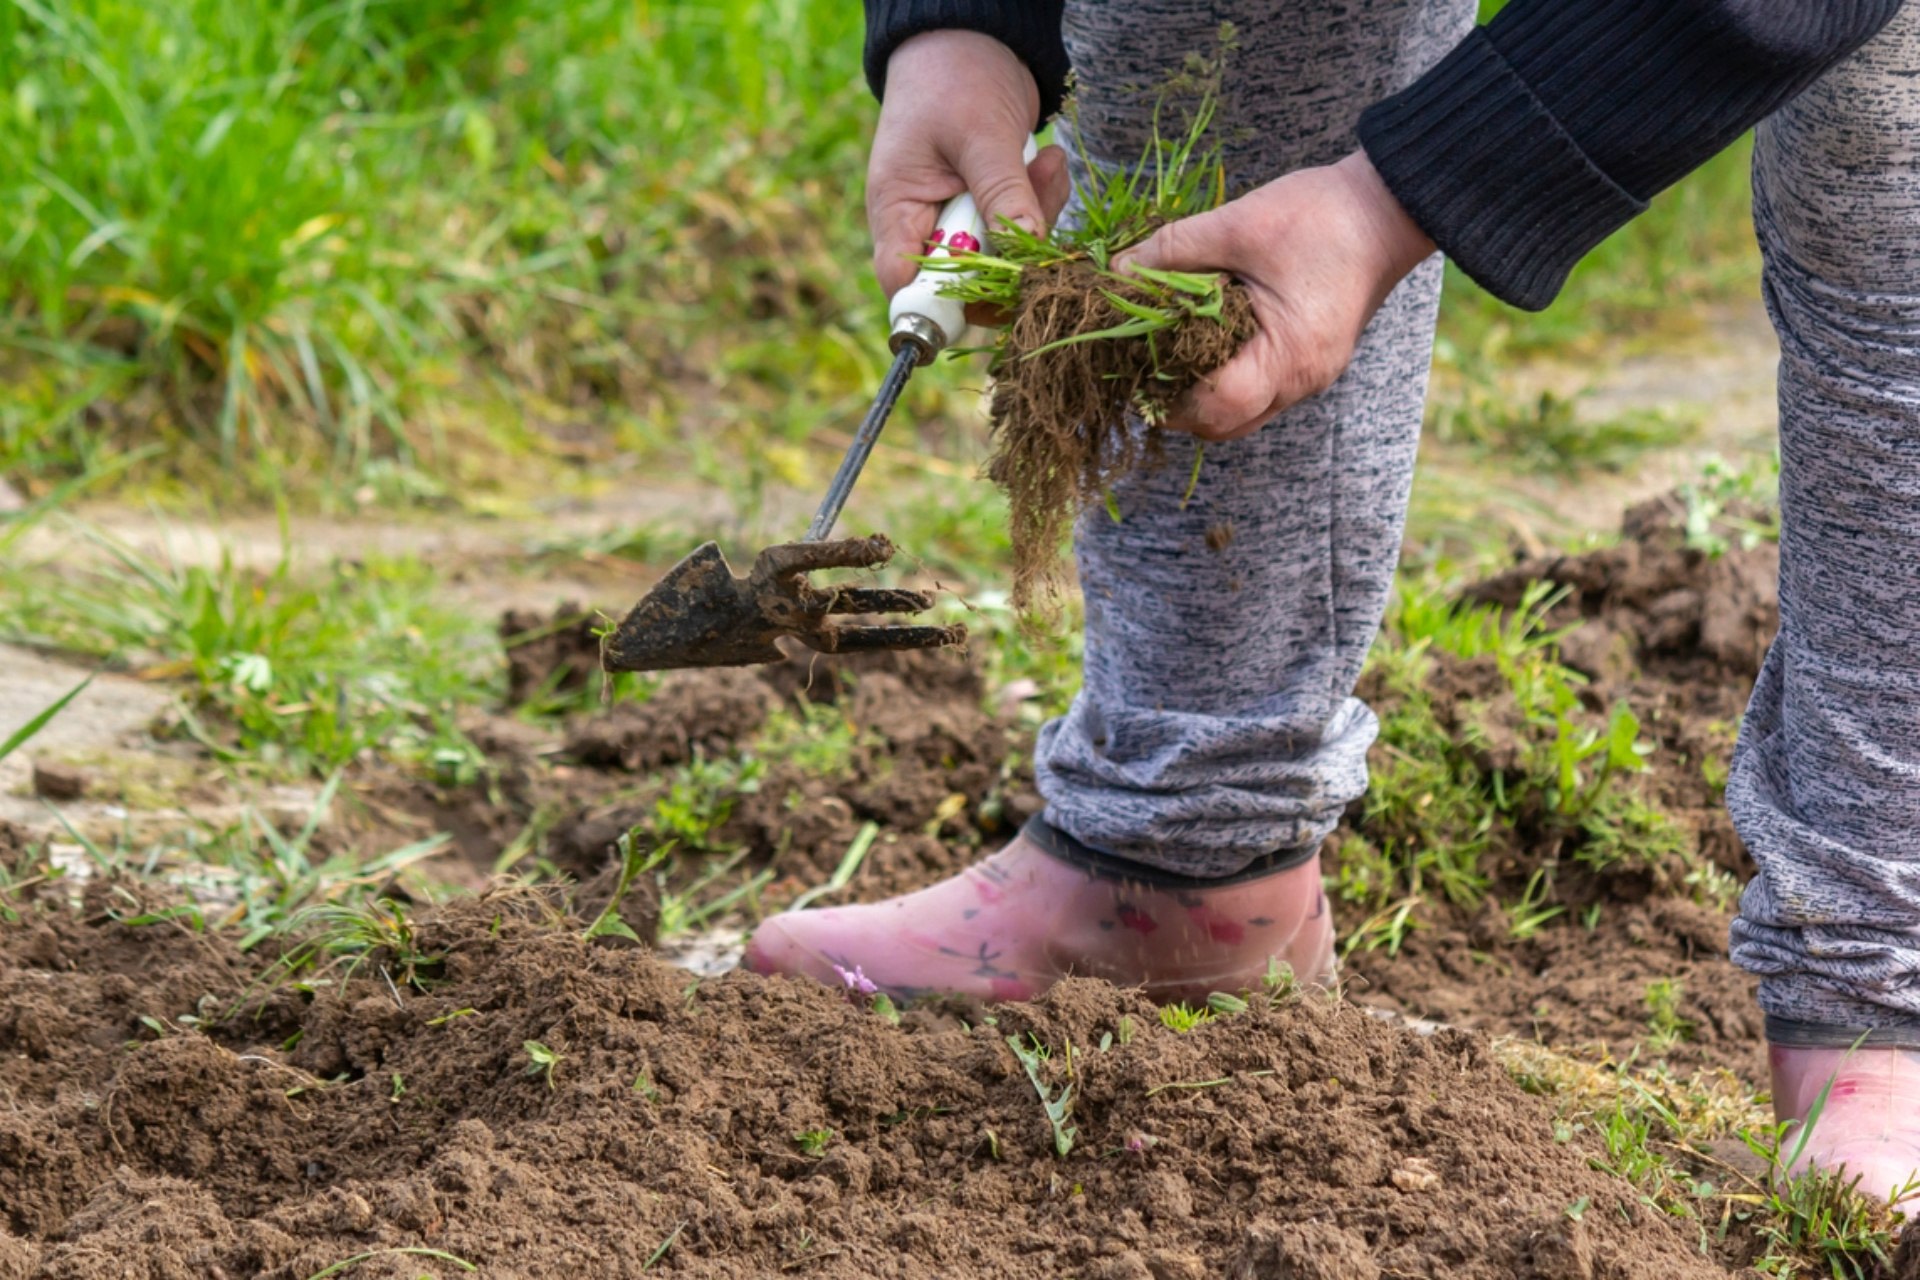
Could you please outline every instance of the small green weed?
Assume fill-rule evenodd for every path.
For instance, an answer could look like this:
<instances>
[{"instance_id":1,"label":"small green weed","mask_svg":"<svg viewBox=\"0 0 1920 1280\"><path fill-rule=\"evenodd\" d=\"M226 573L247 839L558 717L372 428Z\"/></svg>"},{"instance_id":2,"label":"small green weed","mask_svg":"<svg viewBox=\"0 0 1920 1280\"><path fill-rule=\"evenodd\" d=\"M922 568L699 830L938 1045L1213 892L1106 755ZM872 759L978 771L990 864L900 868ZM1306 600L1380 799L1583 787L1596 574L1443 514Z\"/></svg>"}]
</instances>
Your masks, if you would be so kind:
<instances>
[{"instance_id":1,"label":"small green weed","mask_svg":"<svg viewBox=\"0 0 1920 1280\"><path fill-rule=\"evenodd\" d=\"M1814 1167L1798 1169L1828 1104L1837 1077L1831 1077L1818 1093L1803 1124L1785 1122L1751 1129L1741 1134L1748 1148L1765 1162L1767 1170L1754 1195L1744 1198L1759 1205L1754 1225L1768 1251L1754 1265L1762 1274L1792 1276L1804 1271L1829 1273L1835 1280L1874 1280L1889 1268L1895 1236L1906 1215L1893 1206L1920 1192L1920 1176L1911 1179L1882 1202L1861 1194L1858 1177L1848 1178L1843 1172Z\"/></svg>"},{"instance_id":2,"label":"small green weed","mask_svg":"<svg viewBox=\"0 0 1920 1280\"><path fill-rule=\"evenodd\" d=\"M145 852L145 862L153 867L181 863L168 877L199 900L233 902L221 924L239 929L238 948L251 951L269 937L299 930L318 922L324 929L334 923L314 914L323 904L341 910L352 906L446 848L448 837L440 833L386 852L344 847L316 860L316 834L345 777L337 772L324 783L301 828L288 834L250 805L234 824L218 828L188 827Z\"/></svg>"},{"instance_id":3,"label":"small green weed","mask_svg":"<svg viewBox=\"0 0 1920 1280\"><path fill-rule=\"evenodd\" d=\"M834 1131L827 1128L797 1132L792 1138L803 1155L816 1158L822 1155L835 1136Z\"/></svg>"},{"instance_id":4,"label":"small green weed","mask_svg":"<svg viewBox=\"0 0 1920 1280\"><path fill-rule=\"evenodd\" d=\"M682 848L698 851L717 851L716 832L730 818L739 796L756 792L766 768L765 761L752 758L727 758L713 761L697 754L694 760L674 771L664 794L655 802L651 833L656 840L676 843Z\"/></svg>"},{"instance_id":5,"label":"small green weed","mask_svg":"<svg viewBox=\"0 0 1920 1280\"><path fill-rule=\"evenodd\" d=\"M1768 465L1737 468L1717 457L1705 461L1700 478L1680 484L1678 494L1685 506L1684 530L1686 546L1713 556L1723 555L1735 545L1750 549L1763 541L1778 542L1780 533L1778 501L1779 458L1776 452Z\"/></svg>"},{"instance_id":6,"label":"small green weed","mask_svg":"<svg viewBox=\"0 0 1920 1280\"><path fill-rule=\"evenodd\" d=\"M838 705L801 701L797 710L782 708L770 715L746 751L766 765L787 762L808 776L831 780L844 780L852 775L856 752L879 743L878 734L856 728Z\"/></svg>"},{"instance_id":7,"label":"small green weed","mask_svg":"<svg viewBox=\"0 0 1920 1280\"><path fill-rule=\"evenodd\" d=\"M551 1092L555 1087L554 1071L565 1058L564 1054L537 1040L525 1040L522 1045L529 1062L523 1073L530 1076L543 1076Z\"/></svg>"},{"instance_id":8,"label":"small green weed","mask_svg":"<svg viewBox=\"0 0 1920 1280\"><path fill-rule=\"evenodd\" d=\"M1067 1081L1056 1094L1043 1076L1052 1060L1051 1050L1034 1036L1028 1036L1029 1045L1016 1035L1007 1035L1006 1042L1024 1068L1031 1084L1042 1104L1052 1133L1056 1156L1063 1158L1070 1154L1077 1137L1077 1128L1071 1124L1073 1100L1073 1056L1071 1042L1066 1046L1065 1059Z\"/></svg>"},{"instance_id":9,"label":"small green weed","mask_svg":"<svg viewBox=\"0 0 1920 1280\"><path fill-rule=\"evenodd\" d=\"M652 872L673 853L672 841L649 849L643 848L634 829L620 835L616 845L620 862L620 869L614 891L606 905L584 931L581 938L589 941L597 937L614 936L637 942L643 941L620 915L620 908L634 881L640 876Z\"/></svg>"},{"instance_id":10,"label":"small green weed","mask_svg":"<svg viewBox=\"0 0 1920 1280\"><path fill-rule=\"evenodd\" d=\"M1178 1034L1186 1034L1202 1024L1213 1021L1216 1015L1214 1009L1207 1005L1192 1007L1182 1001L1161 1006L1159 1012L1160 1020L1164 1026Z\"/></svg>"},{"instance_id":11,"label":"small green weed","mask_svg":"<svg viewBox=\"0 0 1920 1280\"><path fill-rule=\"evenodd\" d=\"M36 736L92 683L93 677L88 676L29 719L0 743L0 760L4 760Z\"/></svg>"},{"instance_id":12,"label":"small green weed","mask_svg":"<svg viewBox=\"0 0 1920 1280\"><path fill-rule=\"evenodd\" d=\"M1649 1047L1654 1053L1665 1053L1677 1044L1693 1037L1694 1027L1691 1021L1682 1016L1679 1010L1685 987L1677 978L1662 978L1649 981L1643 995L1643 1003L1648 1013Z\"/></svg>"},{"instance_id":13,"label":"small green weed","mask_svg":"<svg viewBox=\"0 0 1920 1280\"><path fill-rule=\"evenodd\" d=\"M146 677L182 677L191 683L182 728L228 763L322 773L373 751L400 760L430 761L439 752L476 753L454 722L459 708L493 699L495 642L476 620L431 602L432 570L417 562L373 558L333 564L313 581L295 577L287 534L278 563L264 574L247 571L226 555L213 567L160 560L98 531L81 531L102 556L92 568L0 566L0 586L10 605L0 638L139 663Z\"/></svg>"},{"instance_id":14,"label":"small green weed","mask_svg":"<svg viewBox=\"0 0 1920 1280\"><path fill-rule=\"evenodd\" d=\"M430 973L438 970L445 954L425 949L403 904L390 898L374 898L360 903L322 903L299 911L287 922L286 931L303 939L280 961L289 974L316 968L323 970L335 963L345 962L341 982L350 981L357 969L380 956L380 969L399 983L424 990Z\"/></svg>"},{"instance_id":15,"label":"small green weed","mask_svg":"<svg viewBox=\"0 0 1920 1280\"><path fill-rule=\"evenodd\" d=\"M1895 1236L1906 1215L1861 1193L1858 1178L1847 1178L1844 1173L1816 1168L1775 1183L1761 1195L1762 1210L1753 1223L1766 1246L1766 1253L1753 1264L1762 1275L1789 1276L1824 1273L1838 1280L1874 1280L1890 1269ZM1920 1189L1920 1179L1895 1193L1894 1200Z\"/></svg>"}]
</instances>

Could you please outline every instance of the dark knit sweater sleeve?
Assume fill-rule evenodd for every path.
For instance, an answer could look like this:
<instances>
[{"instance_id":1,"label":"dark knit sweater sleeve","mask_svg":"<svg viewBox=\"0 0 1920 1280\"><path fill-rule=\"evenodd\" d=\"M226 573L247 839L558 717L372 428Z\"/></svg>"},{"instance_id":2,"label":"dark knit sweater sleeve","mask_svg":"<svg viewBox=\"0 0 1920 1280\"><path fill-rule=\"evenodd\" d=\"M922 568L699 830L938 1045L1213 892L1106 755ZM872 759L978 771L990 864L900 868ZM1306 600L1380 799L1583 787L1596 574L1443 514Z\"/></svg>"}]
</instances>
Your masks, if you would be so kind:
<instances>
[{"instance_id":1,"label":"dark knit sweater sleeve","mask_svg":"<svg viewBox=\"0 0 1920 1280\"><path fill-rule=\"evenodd\" d=\"M1474 33L1410 88L1371 107L1360 120L1359 138L1376 168L1415 221L1476 281L1507 302L1532 310L1547 306L1583 254L1644 209L1648 201L1801 91L1833 63L1865 42L1895 14L1902 0L1513 0L1492 22Z\"/></svg>"},{"instance_id":2,"label":"dark knit sweater sleeve","mask_svg":"<svg viewBox=\"0 0 1920 1280\"><path fill-rule=\"evenodd\" d=\"M1035 78L1041 98L1040 120L1044 121L1059 110L1068 77L1069 63L1060 28L1065 0L866 0L867 24L864 63L868 81L876 97L884 97L887 63L893 51L910 36L941 29L974 30L1000 40L1025 62Z\"/></svg>"}]
</instances>

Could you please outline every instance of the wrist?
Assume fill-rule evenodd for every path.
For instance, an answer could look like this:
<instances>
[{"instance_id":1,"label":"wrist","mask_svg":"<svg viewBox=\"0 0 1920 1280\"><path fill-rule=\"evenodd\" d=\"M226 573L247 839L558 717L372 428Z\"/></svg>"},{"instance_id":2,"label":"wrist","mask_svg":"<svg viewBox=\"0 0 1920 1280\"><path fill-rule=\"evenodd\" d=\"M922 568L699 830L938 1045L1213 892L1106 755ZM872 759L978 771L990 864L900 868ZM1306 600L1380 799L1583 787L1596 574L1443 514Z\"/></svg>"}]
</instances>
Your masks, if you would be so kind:
<instances>
[{"instance_id":1,"label":"wrist","mask_svg":"<svg viewBox=\"0 0 1920 1280\"><path fill-rule=\"evenodd\" d=\"M886 77L890 93L903 85L935 94L943 104L977 98L982 88L989 85L1013 89L1024 104L1027 120L1026 131L1031 133L1040 121L1041 98L1037 80L1028 65L1007 44L985 33L962 29L942 29L915 34L898 45L888 59Z\"/></svg>"},{"instance_id":2,"label":"wrist","mask_svg":"<svg viewBox=\"0 0 1920 1280\"><path fill-rule=\"evenodd\" d=\"M1381 177L1364 151L1356 151L1333 166L1350 185L1353 195L1393 277L1396 281L1437 251L1437 245L1411 217Z\"/></svg>"}]
</instances>

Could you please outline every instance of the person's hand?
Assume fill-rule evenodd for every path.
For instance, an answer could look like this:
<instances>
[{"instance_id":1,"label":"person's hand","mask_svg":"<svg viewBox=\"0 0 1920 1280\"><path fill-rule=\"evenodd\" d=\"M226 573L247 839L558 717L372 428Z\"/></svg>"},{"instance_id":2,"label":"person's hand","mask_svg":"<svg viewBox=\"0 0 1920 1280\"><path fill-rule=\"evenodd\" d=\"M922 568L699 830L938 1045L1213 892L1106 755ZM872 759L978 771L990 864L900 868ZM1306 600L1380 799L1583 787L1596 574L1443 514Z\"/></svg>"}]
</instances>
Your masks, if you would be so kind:
<instances>
[{"instance_id":1,"label":"person's hand","mask_svg":"<svg viewBox=\"0 0 1920 1280\"><path fill-rule=\"evenodd\" d=\"M974 195L990 233L1006 218L1037 234L1046 231L1065 203L1069 188L1064 154L1058 147L1046 147L1029 166L1021 157L1039 113L1039 92L1030 70L1005 44L974 31L946 30L918 34L897 47L888 63L884 100L869 161L866 207L874 245L874 269L889 298L912 279L919 267L909 257L922 253L943 203L966 190Z\"/></svg>"},{"instance_id":2,"label":"person's hand","mask_svg":"<svg viewBox=\"0 0 1920 1280\"><path fill-rule=\"evenodd\" d=\"M1133 264L1164 270L1229 272L1249 289L1259 330L1223 368L1204 379L1175 406L1166 425L1214 441L1248 436L1281 410L1330 386L1349 364L1361 333L1393 287L1436 248L1405 212L1361 152L1332 165L1286 175L1212 211L1167 224L1142 245L1117 259L1119 271Z\"/></svg>"}]
</instances>

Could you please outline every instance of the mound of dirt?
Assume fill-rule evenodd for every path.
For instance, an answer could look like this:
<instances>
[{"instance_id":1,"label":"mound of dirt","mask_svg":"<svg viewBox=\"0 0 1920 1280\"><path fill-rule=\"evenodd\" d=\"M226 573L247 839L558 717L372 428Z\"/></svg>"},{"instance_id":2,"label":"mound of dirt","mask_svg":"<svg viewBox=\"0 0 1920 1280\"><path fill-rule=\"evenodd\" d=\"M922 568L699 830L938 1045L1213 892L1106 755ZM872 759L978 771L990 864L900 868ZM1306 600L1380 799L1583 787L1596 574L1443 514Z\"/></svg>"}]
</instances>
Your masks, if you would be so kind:
<instances>
[{"instance_id":1,"label":"mound of dirt","mask_svg":"<svg viewBox=\"0 0 1920 1280\"><path fill-rule=\"evenodd\" d=\"M219 1016L243 989L248 963L221 941L165 924L134 928L110 918L127 889L94 888L82 913L47 905L0 931L0 1048L10 1106L0 1112L0 1275L301 1280L352 1257L354 1277L453 1276L456 1265L406 1250L437 1249L499 1276L703 1276L1308 1277L1724 1277L1684 1232L1590 1162L1604 1154L1585 1136L1554 1142L1545 1108L1511 1084L1474 1035L1419 1036L1318 997L1283 1001L1176 1036L1143 1000L1100 983L1072 980L1033 1006L1006 1006L970 1025L933 1012L909 1012L898 1027L818 986L737 974L701 983L635 949L584 944L548 901L523 892L475 898L417 921L421 948L443 957L420 989L379 979L377 956L355 978ZM1072 1147L1063 1155L1010 1035L1052 1051L1033 1068L1051 1096L1070 1086Z\"/></svg>"},{"instance_id":2,"label":"mound of dirt","mask_svg":"<svg viewBox=\"0 0 1920 1280\"><path fill-rule=\"evenodd\" d=\"M1778 546L1765 542L1716 554L1686 545L1684 506L1669 496L1628 511L1619 544L1582 555L1531 558L1466 590L1464 599L1518 608L1531 583L1545 581L1566 590L1544 624L1572 630L1560 644L1560 660L1589 679L1581 698L1596 711L1624 700L1658 746L1644 783L1651 798L1678 823L1688 859L1713 865L1742 882L1753 870L1723 807L1715 777L1723 778L1737 724L1778 621ZM1725 1066L1753 1083L1766 1080L1764 1030L1753 997L1754 982L1727 959L1729 915L1691 901L1689 888L1637 869L1575 882L1577 904L1602 908L1590 927L1571 912L1522 942L1510 939L1505 917L1490 906L1475 914L1434 905L1398 955L1361 951L1350 956L1346 969L1356 997L1425 1018L1572 1046L1597 1046L1623 1059L1648 1036L1648 989L1656 982L1676 983L1679 1015L1691 1032L1665 1054L1678 1067ZM1440 658L1427 688L1443 724L1513 697L1492 661ZM1509 890L1516 891L1547 851L1530 845L1507 851ZM1343 933L1361 924L1354 910L1335 908ZM1386 696L1375 678L1361 692L1376 702Z\"/></svg>"},{"instance_id":3,"label":"mound of dirt","mask_svg":"<svg viewBox=\"0 0 1920 1280\"><path fill-rule=\"evenodd\" d=\"M1553 624L1584 620L1585 624L1562 644L1564 660L1599 680L1617 671L1617 657L1626 652L1654 674L1700 676L1709 688L1753 680L1779 623L1778 594L1779 549L1776 543L1734 544L1719 552L1687 544L1685 506L1677 497L1668 494L1633 507L1623 518L1621 542L1612 547L1580 555L1530 558L1469 590L1468 599L1516 606L1529 583L1542 580L1566 588L1569 594L1551 618Z\"/></svg>"},{"instance_id":4,"label":"mound of dirt","mask_svg":"<svg viewBox=\"0 0 1920 1280\"><path fill-rule=\"evenodd\" d=\"M737 798L713 840L727 848L744 848L749 865L770 866L795 884L817 882L832 872L867 822L880 830L856 882L858 896L885 896L937 881L977 855L983 844L1007 836L1040 806L1028 772L1010 763L1015 741L1011 726L985 711L986 691L978 666L959 654L941 652L882 653L830 658L809 655L772 667L671 673L647 702L619 705L607 714L582 717L566 739L565 756L597 769L639 773L721 755L752 740L778 710L804 714L807 707L837 707L855 733L843 762L823 774L818 761L769 754L773 763ZM584 877L605 864L617 836L655 812L657 793L628 787L619 798L573 810L553 829L547 853L554 865Z\"/></svg>"}]
</instances>

